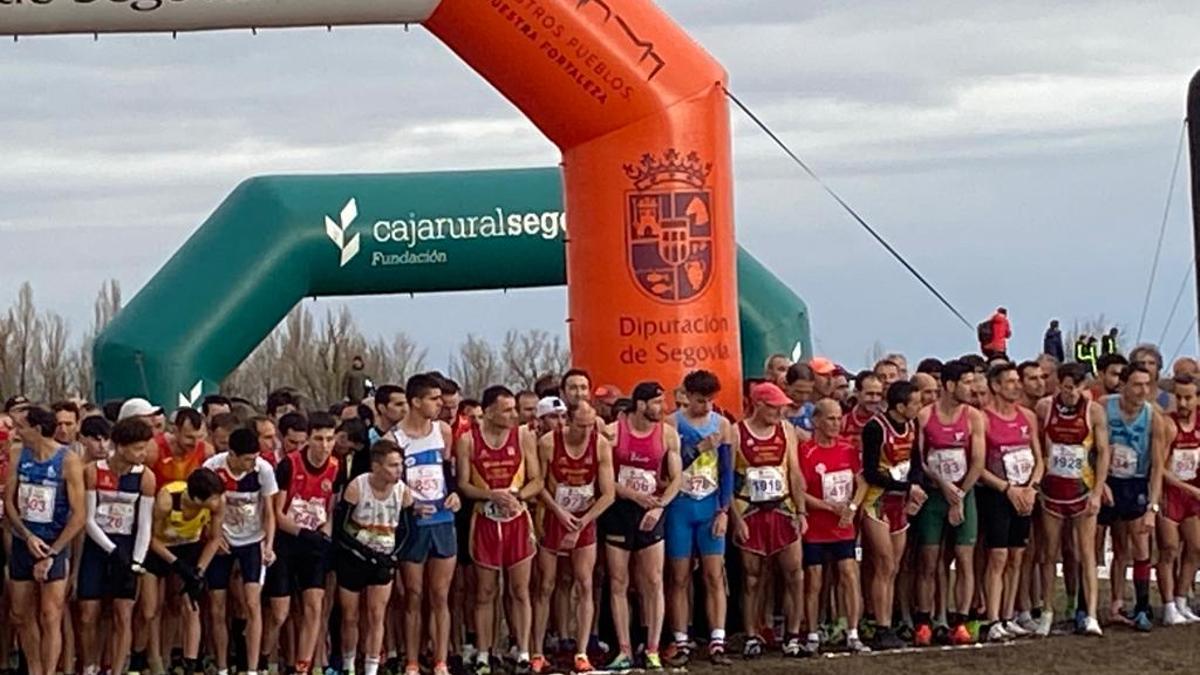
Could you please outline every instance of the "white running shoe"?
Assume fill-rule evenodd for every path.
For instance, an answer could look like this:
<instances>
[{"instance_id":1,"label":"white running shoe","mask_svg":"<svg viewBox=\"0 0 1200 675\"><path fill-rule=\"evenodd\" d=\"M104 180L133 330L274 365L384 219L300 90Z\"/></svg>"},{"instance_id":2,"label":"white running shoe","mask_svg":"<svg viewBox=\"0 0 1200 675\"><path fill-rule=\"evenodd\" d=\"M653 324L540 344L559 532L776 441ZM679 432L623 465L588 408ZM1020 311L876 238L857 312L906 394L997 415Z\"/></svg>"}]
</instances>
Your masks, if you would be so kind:
<instances>
[{"instance_id":1,"label":"white running shoe","mask_svg":"<svg viewBox=\"0 0 1200 675\"><path fill-rule=\"evenodd\" d=\"M1195 614L1188 605L1187 598L1176 598L1175 603L1176 607L1183 618L1189 623L1195 623L1200 622L1200 617Z\"/></svg>"},{"instance_id":2,"label":"white running shoe","mask_svg":"<svg viewBox=\"0 0 1200 675\"><path fill-rule=\"evenodd\" d=\"M1164 605L1162 623L1165 626L1175 626L1187 624L1188 620L1180 613L1174 603L1168 603Z\"/></svg>"},{"instance_id":3,"label":"white running shoe","mask_svg":"<svg viewBox=\"0 0 1200 675\"><path fill-rule=\"evenodd\" d=\"M1040 637L1045 637L1049 635L1053 626L1054 613L1049 609L1043 611L1040 617L1037 621L1035 630L1033 632Z\"/></svg>"},{"instance_id":4,"label":"white running shoe","mask_svg":"<svg viewBox=\"0 0 1200 675\"><path fill-rule=\"evenodd\" d=\"M1098 621L1095 617L1088 616L1085 623L1084 631L1087 635L1098 636L1102 636L1103 632Z\"/></svg>"},{"instance_id":5,"label":"white running shoe","mask_svg":"<svg viewBox=\"0 0 1200 675\"><path fill-rule=\"evenodd\" d=\"M1015 620L1010 620L1005 622L1004 623L1004 629L1010 636L1016 638L1027 637L1032 634L1023 628Z\"/></svg>"},{"instance_id":6,"label":"white running shoe","mask_svg":"<svg viewBox=\"0 0 1200 675\"><path fill-rule=\"evenodd\" d=\"M1034 620L1028 612L1022 612L1017 615L1016 624L1028 633L1032 634L1037 631L1038 621Z\"/></svg>"},{"instance_id":7,"label":"white running shoe","mask_svg":"<svg viewBox=\"0 0 1200 675\"><path fill-rule=\"evenodd\" d=\"M1009 640L1012 636L1006 631L1003 622L997 621L990 626L986 638L987 642L1001 642Z\"/></svg>"}]
</instances>

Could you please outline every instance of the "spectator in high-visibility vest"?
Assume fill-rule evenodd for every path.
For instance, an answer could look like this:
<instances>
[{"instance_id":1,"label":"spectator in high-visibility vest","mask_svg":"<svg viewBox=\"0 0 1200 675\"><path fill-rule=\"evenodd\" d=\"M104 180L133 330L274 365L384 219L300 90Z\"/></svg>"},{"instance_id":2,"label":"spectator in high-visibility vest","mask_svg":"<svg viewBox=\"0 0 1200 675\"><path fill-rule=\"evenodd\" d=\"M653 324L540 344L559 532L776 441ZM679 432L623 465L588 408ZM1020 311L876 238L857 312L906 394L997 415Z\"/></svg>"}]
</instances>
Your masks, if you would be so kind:
<instances>
[{"instance_id":1,"label":"spectator in high-visibility vest","mask_svg":"<svg viewBox=\"0 0 1200 675\"><path fill-rule=\"evenodd\" d=\"M1102 336L1100 350L1101 356L1110 354L1119 353L1118 338L1118 328L1112 327L1106 335Z\"/></svg>"}]
</instances>

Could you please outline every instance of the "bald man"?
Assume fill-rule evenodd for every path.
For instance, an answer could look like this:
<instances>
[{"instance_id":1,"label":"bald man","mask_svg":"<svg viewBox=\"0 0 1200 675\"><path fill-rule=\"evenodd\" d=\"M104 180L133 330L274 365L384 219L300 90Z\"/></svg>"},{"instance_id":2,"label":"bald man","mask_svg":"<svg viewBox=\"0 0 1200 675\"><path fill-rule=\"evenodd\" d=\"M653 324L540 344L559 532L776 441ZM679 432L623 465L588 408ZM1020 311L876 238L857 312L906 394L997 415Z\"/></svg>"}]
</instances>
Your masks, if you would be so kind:
<instances>
[{"instance_id":1,"label":"bald man","mask_svg":"<svg viewBox=\"0 0 1200 675\"><path fill-rule=\"evenodd\" d=\"M928 373L917 373L911 378L911 382L917 390L920 396L920 404L923 407L933 404L937 399L939 395L939 383L937 379Z\"/></svg>"}]
</instances>

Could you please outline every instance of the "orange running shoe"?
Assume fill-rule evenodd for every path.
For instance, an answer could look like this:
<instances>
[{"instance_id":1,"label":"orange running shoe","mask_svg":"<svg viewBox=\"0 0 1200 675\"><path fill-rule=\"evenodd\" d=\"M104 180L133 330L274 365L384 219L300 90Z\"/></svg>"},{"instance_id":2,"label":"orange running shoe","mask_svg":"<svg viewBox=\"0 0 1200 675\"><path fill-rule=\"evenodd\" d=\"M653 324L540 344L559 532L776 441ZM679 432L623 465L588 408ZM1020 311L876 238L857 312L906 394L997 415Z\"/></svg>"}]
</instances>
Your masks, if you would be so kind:
<instances>
[{"instance_id":1,"label":"orange running shoe","mask_svg":"<svg viewBox=\"0 0 1200 675\"><path fill-rule=\"evenodd\" d=\"M585 654L576 654L574 661L574 667L573 669L575 673L590 673L594 671L594 668Z\"/></svg>"},{"instance_id":2,"label":"orange running shoe","mask_svg":"<svg viewBox=\"0 0 1200 675\"><path fill-rule=\"evenodd\" d=\"M973 644L974 641L968 628L964 624L960 624L954 628L951 635L951 642L955 645L964 645Z\"/></svg>"},{"instance_id":3,"label":"orange running shoe","mask_svg":"<svg viewBox=\"0 0 1200 675\"><path fill-rule=\"evenodd\" d=\"M534 655L530 662L530 668L532 673L539 675L547 670L549 664L543 655Z\"/></svg>"},{"instance_id":4,"label":"orange running shoe","mask_svg":"<svg viewBox=\"0 0 1200 675\"><path fill-rule=\"evenodd\" d=\"M928 646L932 644L932 628L928 625L921 625L917 627L914 636L914 646Z\"/></svg>"}]
</instances>

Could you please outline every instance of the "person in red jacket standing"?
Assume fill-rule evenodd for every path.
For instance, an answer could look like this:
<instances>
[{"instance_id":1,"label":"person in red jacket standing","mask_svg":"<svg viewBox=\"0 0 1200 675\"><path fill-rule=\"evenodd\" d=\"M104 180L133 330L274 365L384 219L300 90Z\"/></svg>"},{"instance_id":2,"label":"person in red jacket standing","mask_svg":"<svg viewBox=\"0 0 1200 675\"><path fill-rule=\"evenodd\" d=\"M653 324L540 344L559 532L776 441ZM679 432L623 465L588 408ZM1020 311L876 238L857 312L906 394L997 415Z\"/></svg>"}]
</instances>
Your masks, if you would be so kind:
<instances>
[{"instance_id":1,"label":"person in red jacket standing","mask_svg":"<svg viewBox=\"0 0 1200 675\"><path fill-rule=\"evenodd\" d=\"M1011 326L1007 314L1006 308L1000 306L988 320L991 327L990 336L985 340L984 335L980 335L980 345L982 354L989 360L996 357L1007 358L1007 342L1012 337Z\"/></svg>"}]
</instances>

